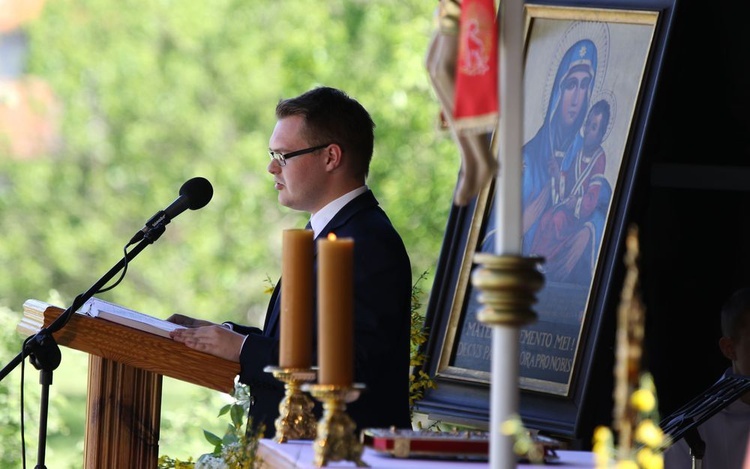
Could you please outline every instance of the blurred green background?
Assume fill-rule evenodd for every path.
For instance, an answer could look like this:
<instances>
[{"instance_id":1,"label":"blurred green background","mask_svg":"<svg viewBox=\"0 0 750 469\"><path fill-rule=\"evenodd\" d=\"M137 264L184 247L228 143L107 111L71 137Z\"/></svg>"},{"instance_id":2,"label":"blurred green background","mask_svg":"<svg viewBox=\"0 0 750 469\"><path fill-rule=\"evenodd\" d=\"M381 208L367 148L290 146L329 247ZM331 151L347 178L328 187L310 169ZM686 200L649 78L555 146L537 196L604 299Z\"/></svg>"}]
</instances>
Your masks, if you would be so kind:
<instances>
[{"instance_id":1,"label":"blurred green background","mask_svg":"<svg viewBox=\"0 0 750 469\"><path fill-rule=\"evenodd\" d=\"M20 153L0 121L0 261L0 318L6 325L0 337L0 365L5 366L20 350L23 337L15 331L25 299L36 298L65 308L121 259L126 242L155 212L173 202L186 179L200 175L214 186L213 199L203 210L186 212L170 224L162 237L133 260L122 283L100 297L157 317L179 312L218 321L228 320L261 325L269 295L264 290L279 276L282 229L303 226L308 215L278 206L271 176L266 172L268 139L275 123L274 106L280 98L297 95L319 84L342 88L368 108L377 124L375 153L368 182L404 239L412 261L415 280L427 270L426 280L420 283L427 302L461 160L449 134L439 129L439 108L423 63L434 25L435 1L413 0L259 0L56 0L46 2L40 14L11 35L24 39L23 75L12 78L18 84L52 90L55 105L33 97L27 104L46 118L45 138L31 136L35 150ZM86 355L64 347L62 364L53 375L46 457L50 468L79 468L82 461L87 365ZM216 415L229 396L165 378L160 453L183 459L211 451L202 429L222 433L226 422ZM39 409L38 371L26 362L23 384L20 365L0 383L0 467L21 467L20 415L24 411L27 466L36 465ZM0 110L13 116L14 97L7 86L0 89Z\"/></svg>"}]
</instances>

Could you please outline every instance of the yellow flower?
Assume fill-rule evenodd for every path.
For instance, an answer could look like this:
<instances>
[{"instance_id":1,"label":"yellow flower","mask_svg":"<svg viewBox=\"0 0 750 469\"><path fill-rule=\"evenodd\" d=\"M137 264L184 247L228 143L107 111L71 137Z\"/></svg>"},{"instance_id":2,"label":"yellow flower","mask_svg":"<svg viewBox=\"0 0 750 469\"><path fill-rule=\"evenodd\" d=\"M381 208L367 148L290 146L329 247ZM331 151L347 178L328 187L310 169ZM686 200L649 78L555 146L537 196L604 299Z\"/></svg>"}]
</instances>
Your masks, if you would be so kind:
<instances>
[{"instance_id":1,"label":"yellow flower","mask_svg":"<svg viewBox=\"0 0 750 469\"><path fill-rule=\"evenodd\" d=\"M505 421L501 423L501 433L508 436L512 435L516 435L520 433L525 431L525 430L519 416L515 415L510 417Z\"/></svg>"},{"instance_id":2,"label":"yellow flower","mask_svg":"<svg viewBox=\"0 0 750 469\"><path fill-rule=\"evenodd\" d=\"M610 462L614 456L613 435L610 428L603 426L599 426L594 430L593 439L592 450L595 456L596 467L601 468L609 467Z\"/></svg>"},{"instance_id":3,"label":"yellow flower","mask_svg":"<svg viewBox=\"0 0 750 469\"><path fill-rule=\"evenodd\" d=\"M531 440L522 438L517 438L514 443L513 447L515 454L523 455L528 454L531 449L532 449Z\"/></svg>"},{"instance_id":4,"label":"yellow flower","mask_svg":"<svg viewBox=\"0 0 750 469\"><path fill-rule=\"evenodd\" d=\"M597 426L593 434L593 442L594 444L598 443L602 444L611 445L613 442L613 434L610 428L603 426Z\"/></svg>"},{"instance_id":5,"label":"yellow flower","mask_svg":"<svg viewBox=\"0 0 750 469\"><path fill-rule=\"evenodd\" d=\"M635 436L636 440L647 445L652 448L655 448L661 445L664 440L664 435L660 427L655 424L652 420L644 420L637 425L635 432Z\"/></svg>"},{"instance_id":6,"label":"yellow flower","mask_svg":"<svg viewBox=\"0 0 750 469\"><path fill-rule=\"evenodd\" d=\"M641 467L645 469L663 469L664 466L662 454L653 452L650 448L642 448L636 453L636 458Z\"/></svg>"},{"instance_id":7,"label":"yellow flower","mask_svg":"<svg viewBox=\"0 0 750 469\"><path fill-rule=\"evenodd\" d=\"M656 399L654 395L650 390L644 389L637 389L631 396L631 403L638 411L645 412L651 412L654 408L656 404Z\"/></svg>"}]
</instances>

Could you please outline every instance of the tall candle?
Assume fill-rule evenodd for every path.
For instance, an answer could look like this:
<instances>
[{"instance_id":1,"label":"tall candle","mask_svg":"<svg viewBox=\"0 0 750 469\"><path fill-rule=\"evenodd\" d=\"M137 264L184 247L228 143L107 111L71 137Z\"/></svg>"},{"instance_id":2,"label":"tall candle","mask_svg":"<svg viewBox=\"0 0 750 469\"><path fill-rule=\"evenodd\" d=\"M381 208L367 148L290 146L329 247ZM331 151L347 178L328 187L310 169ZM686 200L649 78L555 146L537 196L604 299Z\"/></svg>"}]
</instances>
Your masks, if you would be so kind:
<instances>
[{"instance_id":1,"label":"tall candle","mask_svg":"<svg viewBox=\"0 0 750 469\"><path fill-rule=\"evenodd\" d=\"M353 306L354 302L353 283L354 268L353 263L354 240L350 238L337 239L334 234L329 234L328 239L319 239L318 244L318 335L319 384L350 386L353 382L354 363L353 350L354 346L353 331Z\"/></svg>"},{"instance_id":2,"label":"tall candle","mask_svg":"<svg viewBox=\"0 0 750 469\"><path fill-rule=\"evenodd\" d=\"M522 168L523 112L524 98L523 75L524 66L523 53L525 18L523 0L504 0L500 2L499 41L499 97L501 105L501 113L499 125L499 159L500 165L497 178L495 199L496 229L495 253L499 255L522 256ZM491 428L499 428L511 417L518 414L519 394L517 387L518 377L519 332L517 327L495 325L493 329L492 346L491 394L490 398L491 416ZM490 441L490 468L497 469L516 467L517 457L513 449L513 437L496 433Z\"/></svg>"},{"instance_id":3,"label":"tall candle","mask_svg":"<svg viewBox=\"0 0 750 469\"><path fill-rule=\"evenodd\" d=\"M301 229L288 229L283 231L282 248L282 277L280 323L280 344L279 367L284 368L310 368L312 364L313 287L313 264L314 252L313 231Z\"/></svg>"},{"instance_id":4,"label":"tall candle","mask_svg":"<svg viewBox=\"0 0 750 469\"><path fill-rule=\"evenodd\" d=\"M501 255L520 255L522 250L522 143L524 91L523 86L523 54L524 4L523 0L503 0L501 4L499 39L499 93L501 108L499 124L499 168L496 187L495 205L497 229L495 252Z\"/></svg>"}]
</instances>

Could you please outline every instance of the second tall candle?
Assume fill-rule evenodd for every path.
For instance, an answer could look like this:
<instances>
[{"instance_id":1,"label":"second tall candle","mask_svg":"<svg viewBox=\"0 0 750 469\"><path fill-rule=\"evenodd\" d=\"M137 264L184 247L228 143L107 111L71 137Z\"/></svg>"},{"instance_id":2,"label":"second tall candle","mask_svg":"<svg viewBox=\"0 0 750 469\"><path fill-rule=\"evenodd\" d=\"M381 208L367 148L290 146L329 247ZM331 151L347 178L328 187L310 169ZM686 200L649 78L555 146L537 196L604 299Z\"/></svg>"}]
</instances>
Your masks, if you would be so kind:
<instances>
[{"instance_id":1,"label":"second tall candle","mask_svg":"<svg viewBox=\"0 0 750 469\"><path fill-rule=\"evenodd\" d=\"M350 238L337 238L332 234L326 239L319 239L318 244L318 331L319 384L346 386L352 386L354 369L353 306L354 302L353 283L354 271L353 262L354 240Z\"/></svg>"}]
</instances>

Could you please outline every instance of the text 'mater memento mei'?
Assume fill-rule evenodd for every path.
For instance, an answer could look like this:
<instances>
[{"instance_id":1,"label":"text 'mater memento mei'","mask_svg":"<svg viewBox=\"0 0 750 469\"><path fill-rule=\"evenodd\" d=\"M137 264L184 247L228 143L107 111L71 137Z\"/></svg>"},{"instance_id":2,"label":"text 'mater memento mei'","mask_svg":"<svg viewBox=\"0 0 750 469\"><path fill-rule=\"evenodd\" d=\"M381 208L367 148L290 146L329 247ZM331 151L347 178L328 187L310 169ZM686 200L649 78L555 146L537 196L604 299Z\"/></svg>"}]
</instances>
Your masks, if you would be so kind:
<instances>
[{"instance_id":1,"label":"text 'mater memento mei'","mask_svg":"<svg viewBox=\"0 0 750 469\"><path fill-rule=\"evenodd\" d=\"M350 238L338 238L333 234L329 234L328 239L319 239L318 244L318 353L319 362L318 384L350 387L353 383L354 362L353 357L353 273L354 240Z\"/></svg>"},{"instance_id":2,"label":"text 'mater memento mei'","mask_svg":"<svg viewBox=\"0 0 750 469\"><path fill-rule=\"evenodd\" d=\"M314 246L313 231L304 229L288 229L283 231L282 248L282 279L284 286L281 290L280 348L279 363L280 368L305 369L311 368L312 363L312 353L313 307L312 303L314 283L313 278Z\"/></svg>"}]
</instances>

